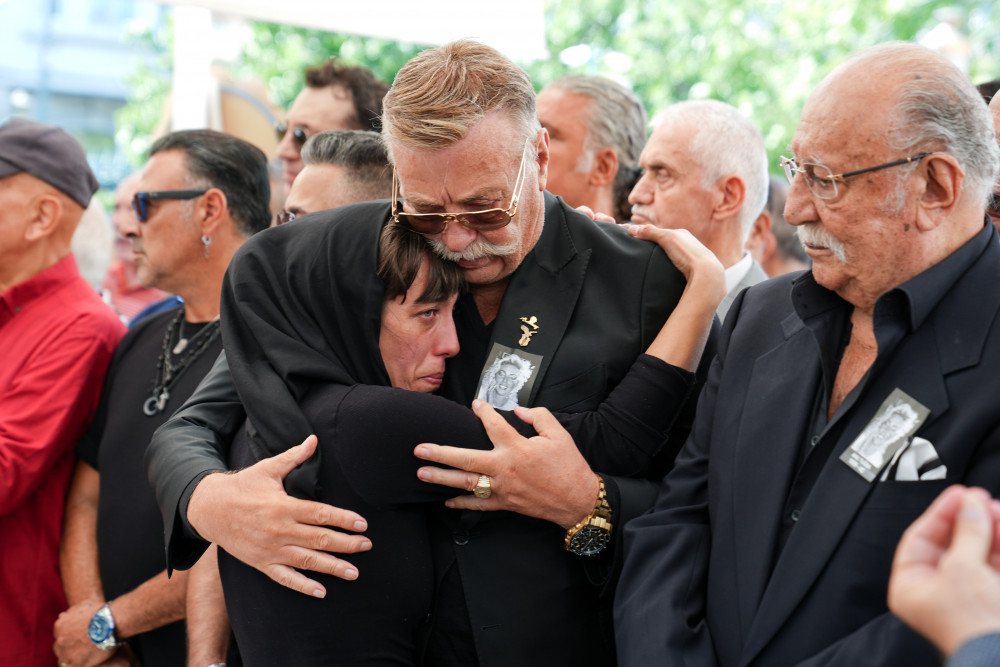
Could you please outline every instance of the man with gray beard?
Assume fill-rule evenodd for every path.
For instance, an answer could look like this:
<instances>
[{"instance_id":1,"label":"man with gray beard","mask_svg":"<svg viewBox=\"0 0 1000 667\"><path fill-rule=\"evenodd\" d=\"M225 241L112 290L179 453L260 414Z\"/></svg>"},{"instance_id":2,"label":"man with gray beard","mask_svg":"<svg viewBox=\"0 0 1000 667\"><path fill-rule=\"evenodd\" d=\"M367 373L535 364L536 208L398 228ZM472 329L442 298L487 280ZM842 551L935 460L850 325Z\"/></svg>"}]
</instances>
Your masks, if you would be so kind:
<instances>
[{"instance_id":1,"label":"man with gray beard","mask_svg":"<svg viewBox=\"0 0 1000 667\"><path fill-rule=\"evenodd\" d=\"M791 274L749 288L732 304L691 435L664 483L655 508L625 529L626 561L616 596L615 621L619 660L623 667L682 664L703 666L824 665L940 665L939 652L889 612L885 599L893 553L903 531L950 482L984 487L994 496L1000 492L1000 301L1000 238L984 215L984 204L996 181L1000 157L987 110L975 90L947 59L913 43L888 43L860 52L832 72L808 98L793 140L794 157L781 160L791 184L784 215L798 230L813 263L811 272Z\"/></svg>"}]
</instances>

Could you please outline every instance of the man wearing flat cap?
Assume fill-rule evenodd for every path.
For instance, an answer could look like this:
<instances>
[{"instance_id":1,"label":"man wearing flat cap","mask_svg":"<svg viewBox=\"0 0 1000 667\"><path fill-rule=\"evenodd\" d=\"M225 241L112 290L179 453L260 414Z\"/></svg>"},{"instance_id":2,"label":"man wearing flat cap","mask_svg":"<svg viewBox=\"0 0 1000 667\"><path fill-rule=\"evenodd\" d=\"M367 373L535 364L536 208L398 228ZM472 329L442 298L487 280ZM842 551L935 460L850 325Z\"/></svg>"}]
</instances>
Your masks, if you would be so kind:
<instances>
[{"instance_id":1,"label":"man wearing flat cap","mask_svg":"<svg viewBox=\"0 0 1000 667\"><path fill-rule=\"evenodd\" d=\"M73 446L92 417L112 353L125 327L79 274L69 246L73 232L98 185L79 143L63 130L22 118L0 123L0 590L1 664L13 667L33 667L57 664L52 651L54 620L66 604L59 576L58 557L64 501L73 465Z\"/></svg>"}]
</instances>

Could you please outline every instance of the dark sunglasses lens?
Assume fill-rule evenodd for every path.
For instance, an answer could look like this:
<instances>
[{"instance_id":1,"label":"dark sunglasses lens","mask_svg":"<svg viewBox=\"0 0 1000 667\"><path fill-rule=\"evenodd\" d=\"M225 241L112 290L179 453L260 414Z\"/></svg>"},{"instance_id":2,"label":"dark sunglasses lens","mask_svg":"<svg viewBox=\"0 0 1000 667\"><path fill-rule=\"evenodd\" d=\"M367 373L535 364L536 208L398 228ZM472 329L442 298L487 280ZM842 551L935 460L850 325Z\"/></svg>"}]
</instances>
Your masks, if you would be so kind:
<instances>
[{"instance_id":1,"label":"dark sunglasses lens","mask_svg":"<svg viewBox=\"0 0 1000 667\"><path fill-rule=\"evenodd\" d=\"M133 198L132 203L132 207L138 221L141 222L146 222L146 198L142 196L142 193L137 193Z\"/></svg>"},{"instance_id":2,"label":"dark sunglasses lens","mask_svg":"<svg viewBox=\"0 0 1000 667\"><path fill-rule=\"evenodd\" d=\"M274 127L276 134L277 140L280 142L284 137L287 131L287 127L283 124L279 124Z\"/></svg>"},{"instance_id":3,"label":"dark sunglasses lens","mask_svg":"<svg viewBox=\"0 0 1000 667\"><path fill-rule=\"evenodd\" d=\"M301 128L297 128L292 131L293 141L300 150L308 138L305 131Z\"/></svg>"},{"instance_id":4,"label":"dark sunglasses lens","mask_svg":"<svg viewBox=\"0 0 1000 667\"><path fill-rule=\"evenodd\" d=\"M462 215L461 218L466 227L481 231L488 231L498 229L507 225L511 221L511 217L505 210L491 210Z\"/></svg>"},{"instance_id":5,"label":"dark sunglasses lens","mask_svg":"<svg viewBox=\"0 0 1000 667\"><path fill-rule=\"evenodd\" d=\"M432 214L413 216L407 214L399 210L398 215L399 221L408 226L413 230L421 234L437 234L443 231L445 227L445 216Z\"/></svg>"}]
</instances>

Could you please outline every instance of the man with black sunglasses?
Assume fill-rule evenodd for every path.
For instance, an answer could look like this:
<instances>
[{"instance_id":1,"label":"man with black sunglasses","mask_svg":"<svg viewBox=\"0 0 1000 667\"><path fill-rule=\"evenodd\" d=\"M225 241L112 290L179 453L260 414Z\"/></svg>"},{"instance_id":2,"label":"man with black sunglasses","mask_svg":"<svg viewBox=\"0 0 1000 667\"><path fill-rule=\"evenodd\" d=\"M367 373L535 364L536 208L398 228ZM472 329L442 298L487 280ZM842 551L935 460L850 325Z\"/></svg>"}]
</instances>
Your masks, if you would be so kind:
<instances>
[{"instance_id":1,"label":"man with black sunglasses","mask_svg":"<svg viewBox=\"0 0 1000 667\"><path fill-rule=\"evenodd\" d=\"M381 104L388 87L364 67L344 65L333 59L322 65L308 68L305 73L306 85L293 102L287 113L285 122L276 127L279 140L277 156L281 160L286 193L303 167L301 152L303 145L310 136L325 130L378 130L377 121L381 113Z\"/></svg>"},{"instance_id":2,"label":"man with black sunglasses","mask_svg":"<svg viewBox=\"0 0 1000 667\"><path fill-rule=\"evenodd\" d=\"M129 331L115 353L94 422L77 445L78 461L67 504L61 566L69 607L55 625L55 650L63 665L95 664L106 661L119 651L136 656L144 666L185 664L185 617L186 575L167 578L162 561L163 537L155 501L142 470L142 456L153 432L188 397L212 365L222 348L218 315L223 276L233 254L246 239L269 225L269 183L265 154L245 141L214 131L200 130L170 133L154 143L133 199L134 217L122 221L121 232L132 244L140 281L183 297L183 304L142 320Z\"/></svg>"}]
</instances>

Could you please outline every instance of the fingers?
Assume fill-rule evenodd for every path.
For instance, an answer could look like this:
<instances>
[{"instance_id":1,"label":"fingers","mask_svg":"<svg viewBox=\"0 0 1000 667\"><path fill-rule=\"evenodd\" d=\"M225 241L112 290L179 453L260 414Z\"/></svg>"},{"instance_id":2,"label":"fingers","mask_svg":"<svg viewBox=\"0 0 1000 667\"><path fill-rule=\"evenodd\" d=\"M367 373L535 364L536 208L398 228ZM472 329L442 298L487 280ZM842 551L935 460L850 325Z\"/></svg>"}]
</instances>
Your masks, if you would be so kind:
<instances>
[{"instance_id":1,"label":"fingers","mask_svg":"<svg viewBox=\"0 0 1000 667\"><path fill-rule=\"evenodd\" d=\"M947 547L950 541L955 517L961 506L963 496L966 490L964 486L954 485L942 492L925 511L904 533L897 548L894 568L915 562L936 562Z\"/></svg>"},{"instance_id":2,"label":"fingers","mask_svg":"<svg viewBox=\"0 0 1000 667\"><path fill-rule=\"evenodd\" d=\"M271 579L282 586L309 596L320 598L324 598L327 592L325 586L307 576L295 568L321 572L349 581L357 580L359 574L358 569L350 563L326 554L310 553L304 551L296 558L289 559L294 561L294 567L276 563L261 570Z\"/></svg>"},{"instance_id":3,"label":"fingers","mask_svg":"<svg viewBox=\"0 0 1000 667\"><path fill-rule=\"evenodd\" d=\"M255 465L282 479L293 470L311 457L315 451L318 441L316 435L310 435L301 443L279 454L259 462Z\"/></svg>"},{"instance_id":4,"label":"fingers","mask_svg":"<svg viewBox=\"0 0 1000 667\"><path fill-rule=\"evenodd\" d=\"M529 408L518 406L514 411L516 416L526 423L532 426L539 435L549 437L555 434L568 434L565 429L553 415L549 410L543 407Z\"/></svg>"},{"instance_id":5,"label":"fingers","mask_svg":"<svg viewBox=\"0 0 1000 667\"><path fill-rule=\"evenodd\" d=\"M489 458L492 453L462 448L437 445L429 443L423 443L414 448L414 453L418 458L449 466L458 470L477 474L493 474L486 468L491 468L488 463ZM503 420L497 415L497 419ZM504 425L509 426L504 421Z\"/></svg>"},{"instance_id":6,"label":"fingers","mask_svg":"<svg viewBox=\"0 0 1000 667\"><path fill-rule=\"evenodd\" d=\"M508 446L522 436L502 417L496 411L491 405L477 398L472 404L473 411L482 422L489 438L496 448ZM467 470L476 470L473 468L463 468Z\"/></svg>"},{"instance_id":7,"label":"fingers","mask_svg":"<svg viewBox=\"0 0 1000 667\"><path fill-rule=\"evenodd\" d=\"M989 552L993 537L993 524L989 511L989 497L984 492L978 494L979 489L970 489L963 496L960 510L957 515L951 549L951 554L961 561L969 563L979 563L984 562Z\"/></svg>"},{"instance_id":8,"label":"fingers","mask_svg":"<svg viewBox=\"0 0 1000 667\"><path fill-rule=\"evenodd\" d=\"M364 517L352 511L313 501L308 501L289 497L289 516L298 523L316 526L329 526L355 532L362 532L367 530L368 525Z\"/></svg>"},{"instance_id":9,"label":"fingers","mask_svg":"<svg viewBox=\"0 0 1000 667\"><path fill-rule=\"evenodd\" d=\"M477 484L479 476L486 473L469 472L462 470L452 470L431 466L425 466L418 469L417 474L418 478L425 482L437 484L467 491L471 493Z\"/></svg>"}]
</instances>

